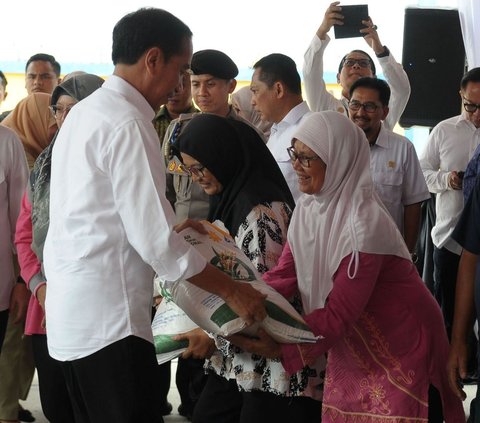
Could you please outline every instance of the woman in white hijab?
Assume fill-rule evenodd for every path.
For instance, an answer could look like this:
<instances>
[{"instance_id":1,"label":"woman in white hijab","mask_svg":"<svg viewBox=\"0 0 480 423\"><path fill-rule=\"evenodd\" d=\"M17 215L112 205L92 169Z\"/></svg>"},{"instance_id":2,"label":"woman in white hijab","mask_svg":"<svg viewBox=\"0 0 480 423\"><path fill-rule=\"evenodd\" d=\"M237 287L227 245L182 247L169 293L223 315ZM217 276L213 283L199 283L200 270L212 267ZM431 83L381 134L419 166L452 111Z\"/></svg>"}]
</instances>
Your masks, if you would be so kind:
<instances>
[{"instance_id":1,"label":"woman in white hijab","mask_svg":"<svg viewBox=\"0 0 480 423\"><path fill-rule=\"evenodd\" d=\"M288 232L288 241L277 267L264 275L264 279L285 296L298 289L302 299L306 320L319 339L315 344L279 345L261 331L258 340L235 336L232 341L245 349L269 357L280 357L286 370L291 373L328 351L327 371L324 389L322 422L360 420L367 422L394 417L396 421L419 421L428 418L428 388L431 383L441 392L445 422L464 422L463 406L448 386L446 366L449 345L440 309L418 275L401 235L374 190L369 168L369 147L363 132L345 117L337 112L319 112L308 116L298 128L289 151L298 180L300 190L305 193L297 203Z\"/></svg>"}]
</instances>

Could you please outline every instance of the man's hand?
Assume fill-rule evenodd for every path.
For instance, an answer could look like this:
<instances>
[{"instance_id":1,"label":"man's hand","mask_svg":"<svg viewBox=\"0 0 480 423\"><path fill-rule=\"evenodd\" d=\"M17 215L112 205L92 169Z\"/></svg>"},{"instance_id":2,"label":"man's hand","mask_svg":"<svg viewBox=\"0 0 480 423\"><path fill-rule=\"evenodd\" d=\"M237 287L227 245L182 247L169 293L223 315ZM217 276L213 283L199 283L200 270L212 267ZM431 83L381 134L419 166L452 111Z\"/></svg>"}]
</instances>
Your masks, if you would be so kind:
<instances>
[{"instance_id":1,"label":"man's hand","mask_svg":"<svg viewBox=\"0 0 480 423\"><path fill-rule=\"evenodd\" d=\"M380 40L377 30L377 26L373 24L372 20L369 16L368 20L363 20L361 23L367 27L359 31L363 34L365 40L370 47L374 51L376 55L383 53L385 49Z\"/></svg>"},{"instance_id":2,"label":"man's hand","mask_svg":"<svg viewBox=\"0 0 480 423\"><path fill-rule=\"evenodd\" d=\"M343 21L344 17L341 13L341 7L337 5L341 2L337 1L331 3L327 9L325 13L324 18L320 26L317 31L317 35L321 40L325 40L327 34L333 25L343 25Z\"/></svg>"},{"instance_id":3,"label":"man's hand","mask_svg":"<svg viewBox=\"0 0 480 423\"><path fill-rule=\"evenodd\" d=\"M237 282L232 282L229 286L229 293L223 296L222 297L225 301L239 317L243 319L248 327L255 322L262 322L266 316L265 301L266 296L247 283Z\"/></svg>"},{"instance_id":4,"label":"man's hand","mask_svg":"<svg viewBox=\"0 0 480 423\"><path fill-rule=\"evenodd\" d=\"M462 343L453 343L451 347L447 363L447 371L449 384L455 395L463 401L466 397L466 393L462 389L460 379L465 379L467 376L467 362L468 352L467 345Z\"/></svg>"},{"instance_id":5,"label":"man's hand","mask_svg":"<svg viewBox=\"0 0 480 423\"><path fill-rule=\"evenodd\" d=\"M241 334L233 335L227 338L230 342L245 351L253 353L264 357L276 359L281 358L282 354L281 349L281 345L274 340L267 332L260 328L257 333L257 338L251 338Z\"/></svg>"},{"instance_id":6,"label":"man's hand","mask_svg":"<svg viewBox=\"0 0 480 423\"><path fill-rule=\"evenodd\" d=\"M456 171L451 171L448 176L448 185L454 190L461 190L463 186L463 178L458 175L460 174Z\"/></svg>"},{"instance_id":7,"label":"man's hand","mask_svg":"<svg viewBox=\"0 0 480 423\"><path fill-rule=\"evenodd\" d=\"M208 233L201 222L193 219L187 218L186 220L181 223L174 226L173 228L178 234L182 231L187 228L192 228L201 234L205 234L204 235Z\"/></svg>"},{"instance_id":8,"label":"man's hand","mask_svg":"<svg viewBox=\"0 0 480 423\"><path fill-rule=\"evenodd\" d=\"M213 353L215 352L216 348L214 340L209 337L201 328L197 328L183 334L178 335L172 338L177 341L188 340L188 346L187 350L183 352L182 357L185 358L194 357L192 358L201 359L210 358Z\"/></svg>"},{"instance_id":9,"label":"man's hand","mask_svg":"<svg viewBox=\"0 0 480 423\"><path fill-rule=\"evenodd\" d=\"M30 292L24 283L16 283L13 288L10 299L9 314L13 319L13 323L17 324L21 322L25 319L29 301L30 297Z\"/></svg>"}]
</instances>

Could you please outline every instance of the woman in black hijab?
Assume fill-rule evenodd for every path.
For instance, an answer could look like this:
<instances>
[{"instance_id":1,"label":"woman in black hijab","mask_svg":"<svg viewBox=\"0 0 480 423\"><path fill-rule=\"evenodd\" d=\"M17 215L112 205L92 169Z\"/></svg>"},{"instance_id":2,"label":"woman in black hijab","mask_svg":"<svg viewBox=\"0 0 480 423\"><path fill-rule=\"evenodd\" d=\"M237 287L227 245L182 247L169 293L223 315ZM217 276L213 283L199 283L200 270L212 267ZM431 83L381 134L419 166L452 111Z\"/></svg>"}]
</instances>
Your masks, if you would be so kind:
<instances>
[{"instance_id":1,"label":"woman in black hijab","mask_svg":"<svg viewBox=\"0 0 480 423\"><path fill-rule=\"evenodd\" d=\"M193 181L199 184L210 197L209 221L221 220L234 239L237 245L249 258L261 274L276 265L286 239L288 225L294 205L294 201L287 184L274 158L255 130L245 123L209 114L199 114L190 121L179 137L178 141L183 163L183 171L192 175ZM311 386L316 376L315 369L305 369L289 378L280 362L245 352L231 345L221 337L215 337L217 347L221 353L215 353L207 363L208 375L207 382L194 411L193 418L194 423L212 422L244 422L253 423L267 421L285 422L292 421L292 416L302 416L309 407L301 397ZM317 421L321 410L315 403L313 414Z\"/></svg>"},{"instance_id":2,"label":"woman in black hijab","mask_svg":"<svg viewBox=\"0 0 480 423\"><path fill-rule=\"evenodd\" d=\"M209 114L199 114L186 126L179 139L179 145L184 165L184 170L192 174L193 180L199 184L210 197L209 221L221 220L244 253L250 258L260 272L263 273L275 264L279 256L272 249L271 241L277 244L279 253L285 240L287 227L294 205L294 200L279 168L269 150L253 128L242 122ZM258 245L253 245L256 238Z\"/></svg>"}]
</instances>

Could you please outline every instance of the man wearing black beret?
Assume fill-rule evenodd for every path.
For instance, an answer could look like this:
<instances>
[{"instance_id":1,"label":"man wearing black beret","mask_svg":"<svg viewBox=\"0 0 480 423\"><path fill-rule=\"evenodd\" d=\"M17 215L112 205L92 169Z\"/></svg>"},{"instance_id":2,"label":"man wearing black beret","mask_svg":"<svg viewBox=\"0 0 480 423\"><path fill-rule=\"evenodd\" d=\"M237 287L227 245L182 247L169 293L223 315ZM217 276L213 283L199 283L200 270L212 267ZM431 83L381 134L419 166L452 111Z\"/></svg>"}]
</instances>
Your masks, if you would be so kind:
<instances>
[{"instance_id":1,"label":"man wearing black beret","mask_svg":"<svg viewBox=\"0 0 480 423\"><path fill-rule=\"evenodd\" d=\"M202 112L213 113L225 117L230 114L229 95L235 90L237 82L235 78L238 74L238 68L229 56L222 52L217 50L208 49L196 52L192 57L191 68L192 73L191 77L192 95L195 102Z\"/></svg>"}]
</instances>

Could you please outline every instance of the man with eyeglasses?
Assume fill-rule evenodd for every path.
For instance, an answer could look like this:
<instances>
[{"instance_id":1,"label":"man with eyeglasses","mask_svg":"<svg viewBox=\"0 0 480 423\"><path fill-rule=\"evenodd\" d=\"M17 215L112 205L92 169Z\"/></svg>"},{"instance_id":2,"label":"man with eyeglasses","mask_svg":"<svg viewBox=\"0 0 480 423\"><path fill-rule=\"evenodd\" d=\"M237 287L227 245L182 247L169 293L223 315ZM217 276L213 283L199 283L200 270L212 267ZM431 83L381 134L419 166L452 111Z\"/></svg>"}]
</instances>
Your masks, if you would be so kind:
<instances>
[{"instance_id":1,"label":"man with eyeglasses","mask_svg":"<svg viewBox=\"0 0 480 423\"><path fill-rule=\"evenodd\" d=\"M376 69L372 58L365 52L361 50L354 50L343 57L338 68L337 81L342 87L342 98L338 99L328 92L323 77L323 54L331 39L327 34L334 25L342 25L344 18L341 12L340 2L336 1L330 4L325 13L324 18L304 56L303 74L306 98L311 110L316 111L333 110L348 115L348 101L350 97L349 92L352 85L357 79L364 77L376 77ZM391 99L389 105L390 111L384 122L386 128L392 130L397 123L408 101L410 94L410 83L402 65L397 62L387 47L382 44L379 38L376 25L370 19L362 22L366 27L360 31L368 45L372 48L380 64L383 73L391 89Z\"/></svg>"},{"instance_id":2,"label":"man with eyeglasses","mask_svg":"<svg viewBox=\"0 0 480 423\"><path fill-rule=\"evenodd\" d=\"M385 127L384 122L389 113L390 88L386 82L376 78L367 77L356 80L350 88L349 117L355 124L363 130L370 145L370 167L376 191L397 225L402 234L414 261L416 261L415 247L420 227L421 209L421 203L430 197L413 144L406 138L393 132Z\"/></svg>"},{"instance_id":3,"label":"man with eyeglasses","mask_svg":"<svg viewBox=\"0 0 480 423\"><path fill-rule=\"evenodd\" d=\"M436 195L436 221L431 233L434 246L433 258L434 262L434 283L435 297L441 306L449 336L452 328L456 289L456 282L460 257L462 249L459 243L451 237L453 231L458 221L464 205L464 200L462 192L463 182L463 174L475 150L480 144L480 68L474 68L467 72L463 77L460 84L460 94L463 111L460 115L442 121L432 130L425 149L421 155L420 162L429 190Z\"/></svg>"},{"instance_id":4,"label":"man with eyeglasses","mask_svg":"<svg viewBox=\"0 0 480 423\"><path fill-rule=\"evenodd\" d=\"M43 53L39 53L30 57L26 63L25 74L25 87L28 94L35 92L43 92L48 94L52 94L53 90L61 82L60 75L61 69L60 65L56 60L54 56Z\"/></svg>"}]
</instances>

